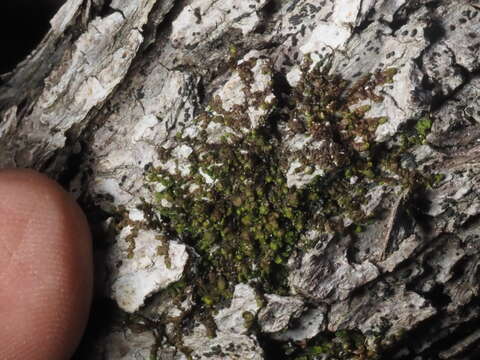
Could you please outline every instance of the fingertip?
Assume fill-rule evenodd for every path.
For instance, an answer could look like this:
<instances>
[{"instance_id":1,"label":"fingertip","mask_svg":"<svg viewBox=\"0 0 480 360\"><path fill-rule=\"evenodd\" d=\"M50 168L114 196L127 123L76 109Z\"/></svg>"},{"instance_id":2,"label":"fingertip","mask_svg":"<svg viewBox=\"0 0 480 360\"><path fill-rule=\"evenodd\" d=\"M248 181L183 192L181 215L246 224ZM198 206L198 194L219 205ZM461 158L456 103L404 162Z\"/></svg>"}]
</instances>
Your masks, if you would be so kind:
<instances>
[{"instance_id":1,"label":"fingertip","mask_svg":"<svg viewBox=\"0 0 480 360\"><path fill-rule=\"evenodd\" d=\"M0 343L8 345L0 347L0 358L9 360L22 358L37 359L66 359L70 357L78 343L85 327L92 295L93 271L91 241L88 225L84 214L72 197L55 182L47 177L31 170L1 170L0 175L0 283L2 290L0 300Z\"/></svg>"}]
</instances>

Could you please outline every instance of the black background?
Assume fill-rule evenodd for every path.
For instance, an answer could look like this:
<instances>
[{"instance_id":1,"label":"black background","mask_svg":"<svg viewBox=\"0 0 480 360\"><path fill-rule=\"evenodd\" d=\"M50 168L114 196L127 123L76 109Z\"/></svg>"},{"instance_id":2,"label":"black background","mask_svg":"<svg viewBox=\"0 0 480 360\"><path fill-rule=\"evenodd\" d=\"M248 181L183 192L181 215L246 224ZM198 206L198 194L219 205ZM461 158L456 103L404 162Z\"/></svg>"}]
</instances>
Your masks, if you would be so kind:
<instances>
[{"instance_id":1,"label":"black background","mask_svg":"<svg viewBox=\"0 0 480 360\"><path fill-rule=\"evenodd\" d=\"M50 28L49 22L63 1L59 0L0 0L0 73L4 73L13 70L15 66L27 56L38 44Z\"/></svg>"}]
</instances>

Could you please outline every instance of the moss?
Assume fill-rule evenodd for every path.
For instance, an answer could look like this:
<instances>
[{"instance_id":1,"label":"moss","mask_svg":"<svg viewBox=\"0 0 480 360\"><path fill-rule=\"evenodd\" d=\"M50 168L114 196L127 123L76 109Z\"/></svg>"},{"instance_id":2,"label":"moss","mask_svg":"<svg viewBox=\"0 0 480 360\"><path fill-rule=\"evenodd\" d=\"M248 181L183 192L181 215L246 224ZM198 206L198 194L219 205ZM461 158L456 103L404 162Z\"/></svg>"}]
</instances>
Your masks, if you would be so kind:
<instances>
[{"instance_id":1,"label":"moss","mask_svg":"<svg viewBox=\"0 0 480 360\"><path fill-rule=\"evenodd\" d=\"M131 259L132 257L133 259L135 248L136 248L136 244L135 240L138 235L139 230L137 229L139 228L134 227L131 231L129 235L128 234L124 241L128 243L127 254L127 258Z\"/></svg>"},{"instance_id":2,"label":"moss","mask_svg":"<svg viewBox=\"0 0 480 360\"><path fill-rule=\"evenodd\" d=\"M153 178L168 186L157 195L159 212L172 231L194 246L202 256L204 269L209 273L214 273L221 276L224 283L235 283L255 278L260 278L267 282L275 282L275 267L284 263L293 250L295 241L300 234L298 229L303 229L309 209L309 204L299 200L306 197L301 192L287 188L285 179L279 169L277 158L270 145L271 140L262 132L251 134L243 143L215 145L192 158L192 162L195 173L186 179L157 169ZM214 184L207 184L204 178L194 176L203 173L215 180ZM191 193L188 189L194 184L198 187L196 193ZM162 206L160 200L167 199L172 205ZM211 305L210 297L202 298L207 305ZM221 288L229 287L224 284Z\"/></svg>"},{"instance_id":3,"label":"moss","mask_svg":"<svg viewBox=\"0 0 480 360\"><path fill-rule=\"evenodd\" d=\"M356 225L354 228L354 232L356 233L360 233L364 231L364 227L360 225Z\"/></svg>"},{"instance_id":4,"label":"moss","mask_svg":"<svg viewBox=\"0 0 480 360\"><path fill-rule=\"evenodd\" d=\"M254 326L255 322L255 315L248 311L246 311L242 313L242 316L244 320L244 324L245 328L249 330Z\"/></svg>"},{"instance_id":5,"label":"moss","mask_svg":"<svg viewBox=\"0 0 480 360\"><path fill-rule=\"evenodd\" d=\"M438 187L440 184L445 178L446 177L445 174L439 173L435 174L433 174L431 178L430 185L432 187Z\"/></svg>"},{"instance_id":6,"label":"moss","mask_svg":"<svg viewBox=\"0 0 480 360\"><path fill-rule=\"evenodd\" d=\"M205 145L206 138L187 139L197 150L190 156L191 172L187 177L160 169L150 169L149 180L163 184L164 190L156 194L158 212L171 232L193 246L201 255L201 271L205 274L199 284L199 295L204 305L211 307L231 293L224 290L239 282L256 280L264 291L285 293L285 265L291 254L299 245L299 240L307 229L316 227L323 231L334 232L342 229L342 224L334 219L343 213L356 221L362 218L359 209L365 192L362 180L369 181L375 179L374 165L368 158L358 157L354 139L359 136L371 140L379 120L364 119L365 107L352 112L348 110L348 101L343 94L349 98L356 95L347 91L347 82L336 76L329 76L317 70L304 73L304 79L295 90L290 118L285 120L272 115L266 123L243 138L217 144ZM303 189L289 188L282 167L284 159L278 151L279 143L274 135L279 121L292 122L294 118L303 122L302 128L319 141L329 140L328 152L305 157L303 171L311 174L315 166L345 168L344 177L333 172L331 177L318 178ZM209 121L215 121L217 115L206 113L197 118L197 124L204 128ZM228 116L228 125L234 127L244 126L245 120L243 113L238 121ZM247 66L242 65L241 76L247 79L253 77ZM218 113L222 113L217 99L210 105ZM216 281L209 281L220 276L226 283L219 288ZM352 185L349 180L353 175L361 178L357 185ZM208 184L207 176L214 180ZM361 150L369 150L369 145Z\"/></svg>"},{"instance_id":7,"label":"moss","mask_svg":"<svg viewBox=\"0 0 480 360\"><path fill-rule=\"evenodd\" d=\"M371 338L375 341L367 341L367 337L359 331L353 330L342 330L335 333L326 332L302 344L287 344L283 346L285 358L291 360L315 360L321 358L326 358L332 360L342 360L346 359L357 360L375 360L380 358L381 350L379 346L377 337Z\"/></svg>"},{"instance_id":8,"label":"moss","mask_svg":"<svg viewBox=\"0 0 480 360\"><path fill-rule=\"evenodd\" d=\"M201 298L201 299L204 304L208 306L212 306L214 303L214 301L212 297L206 295Z\"/></svg>"},{"instance_id":9,"label":"moss","mask_svg":"<svg viewBox=\"0 0 480 360\"><path fill-rule=\"evenodd\" d=\"M257 129L251 131L247 109L239 106L230 112L225 111L219 98L213 98L206 110L194 120L199 129L207 129L209 122L218 122L240 132L243 136L227 135L219 144L208 144L206 132L202 130L196 139L175 136L178 144L186 143L194 149L190 157L190 174L185 176L158 168L149 168L148 181L163 184L164 189L156 194L157 203L153 205L170 234L192 245L201 256L195 295L203 307L211 309L231 298L234 285L240 282L251 282L262 291L288 295L286 280L286 263L294 251L303 251L312 244L301 240L306 231L314 229L330 233L361 232L367 220L360 209L369 188L376 184L407 185L412 176L399 166L400 154L425 135L431 126L431 121L421 120L417 123L415 142L405 136L406 142L399 145L397 151L387 152L374 141L376 128L389 119L366 117L371 106L361 106L351 111L352 106L364 100L382 101L373 91L375 87L393 81L396 70L390 69L366 75L352 85L339 76L328 74L328 65L326 71L305 62L301 81L291 91L285 104L264 104L264 94L258 97L258 107L268 107L269 112ZM321 149L294 153L283 151L278 136L280 124L286 125L290 135L302 134L329 145ZM301 189L287 187L286 171L293 157L301 162L299 171L309 175L319 168L325 170L325 176L317 178ZM252 69L257 60L250 59L235 68L245 85L255 81ZM345 217L357 224L345 229L343 225ZM166 161L170 150L162 150Z\"/></svg>"},{"instance_id":10,"label":"moss","mask_svg":"<svg viewBox=\"0 0 480 360\"><path fill-rule=\"evenodd\" d=\"M170 242L163 237L165 236L157 236L157 241L158 239L160 243L157 247L157 255L162 256L164 256L165 266L166 264L167 269L170 269L172 265L171 263L171 259L169 255L169 248Z\"/></svg>"},{"instance_id":11,"label":"moss","mask_svg":"<svg viewBox=\"0 0 480 360\"><path fill-rule=\"evenodd\" d=\"M424 142L433 121L427 116L409 124L395 137L391 150L375 143L375 132L378 126L386 123L388 118L367 118L370 105L351 110L355 104L367 100L378 102L383 100L373 92L376 86L392 82L396 69L388 69L364 76L352 85L339 76L328 74L328 66L322 70L305 62L300 83L289 92L285 104L265 103L263 95L248 93L248 97L259 98L257 106L269 111L258 129L251 130L246 108L239 106L230 112L224 111L219 97L212 99L206 110L194 120L201 131L196 139L186 138L179 132L175 137L177 143L190 145L194 150L190 157L190 174L185 176L159 168L150 168L147 174L148 182L162 185L164 189L156 194L156 203L148 206L160 216L162 228L167 227L170 236L180 238L195 248L200 257L197 271L192 273L188 283L194 286L195 305L192 317L201 319L213 337L216 330L212 315L219 307L226 306L233 295L233 287L240 282L248 282L257 289L257 303L262 307L264 291L288 296L286 263L294 252L302 253L315 244L308 241L303 234L312 229L342 236L348 232L358 237L372 221L360 210L369 189L379 184L413 189L417 183L438 186L444 175L423 176L400 166L402 155ZM335 333L325 333L305 343L284 345L285 359L293 360L336 359L377 359L379 350L358 331L342 331ZM302 134L327 143L329 147L316 151L286 152L279 141L280 128L286 128L290 135ZM325 169L325 176L316 178L302 189L287 187L286 170L293 159L301 161L299 172L311 174L318 168ZM212 121L234 129L243 135L225 134L219 144L208 144L205 130ZM252 59L236 67L244 84L253 83L254 75L251 70L256 62ZM256 331L254 314L245 311L242 315L247 329ZM172 297L179 296L185 291L185 282L181 281L169 287ZM179 323L175 335L175 346L187 354L188 350L180 343L182 329ZM161 149L160 157L166 163L171 156L171 149ZM157 249L164 256L169 250L162 243ZM231 48L231 58L236 59L239 50ZM344 219L348 219L351 226L344 228Z\"/></svg>"},{"instance_id":12,"label":"moss","mask_svg":"<svg viewBox=\"0 0 480 360\"><path fill-rule=\"evenodd\" d=\"M416 124L415 127L418 133L421 137L425 138L432 126L432 121L430 118L426 117L419 119Z\"/></svg>"}]
</instances>

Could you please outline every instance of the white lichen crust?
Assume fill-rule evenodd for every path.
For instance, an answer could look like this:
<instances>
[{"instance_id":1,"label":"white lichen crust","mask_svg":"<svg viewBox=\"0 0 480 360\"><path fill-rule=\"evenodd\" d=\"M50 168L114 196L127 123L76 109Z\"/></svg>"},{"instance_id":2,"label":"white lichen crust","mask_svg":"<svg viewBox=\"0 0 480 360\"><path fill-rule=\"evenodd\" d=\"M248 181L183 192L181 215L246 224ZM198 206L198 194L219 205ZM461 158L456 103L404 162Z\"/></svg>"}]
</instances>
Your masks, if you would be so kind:
<instances>
[{"instance_id":1,"label":"white lichen crust","mask_svg":"<svg viewBox=\"0 0 480 360\"><path fill-rule=\"evenodd\" d=\"M186 246L172 241L168 245L168 251L164 254L160 254L159 248L163 246L159 238L159 234L153 231L137 230L127 225L119 234L111 250L108 262L110 270L111 296L124 311L132 313L138 310L149 296L161 290L178 281L182 278L185 266L189 258ZM119 259L123 259L121 263L117 263Z\"/></svg>"}]
</instances>

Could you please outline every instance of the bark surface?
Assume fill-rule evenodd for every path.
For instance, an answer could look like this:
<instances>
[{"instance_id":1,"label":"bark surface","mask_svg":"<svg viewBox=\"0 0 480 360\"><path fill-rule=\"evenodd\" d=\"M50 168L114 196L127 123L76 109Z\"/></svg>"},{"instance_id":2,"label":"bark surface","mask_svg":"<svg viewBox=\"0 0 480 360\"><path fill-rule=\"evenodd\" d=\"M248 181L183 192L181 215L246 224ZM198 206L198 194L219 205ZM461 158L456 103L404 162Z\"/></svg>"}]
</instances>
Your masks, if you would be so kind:
<instances>
[{"instance_id":1,"label":"bark surface","mask_svg":"<svg viewBox=\"0 0 480 360\"><path fill-rule=\"evenodd\" d=\"M97 294L88 332L77 359L476 359L480 356L479 271L480 239L480 2L475 0L111 0L68 0L51 20L51 29L34 51L12 71L0 76L0 166L35 168L51 175L74 193L87 212L95 237Z\"/></svg>"}]
</instances>

